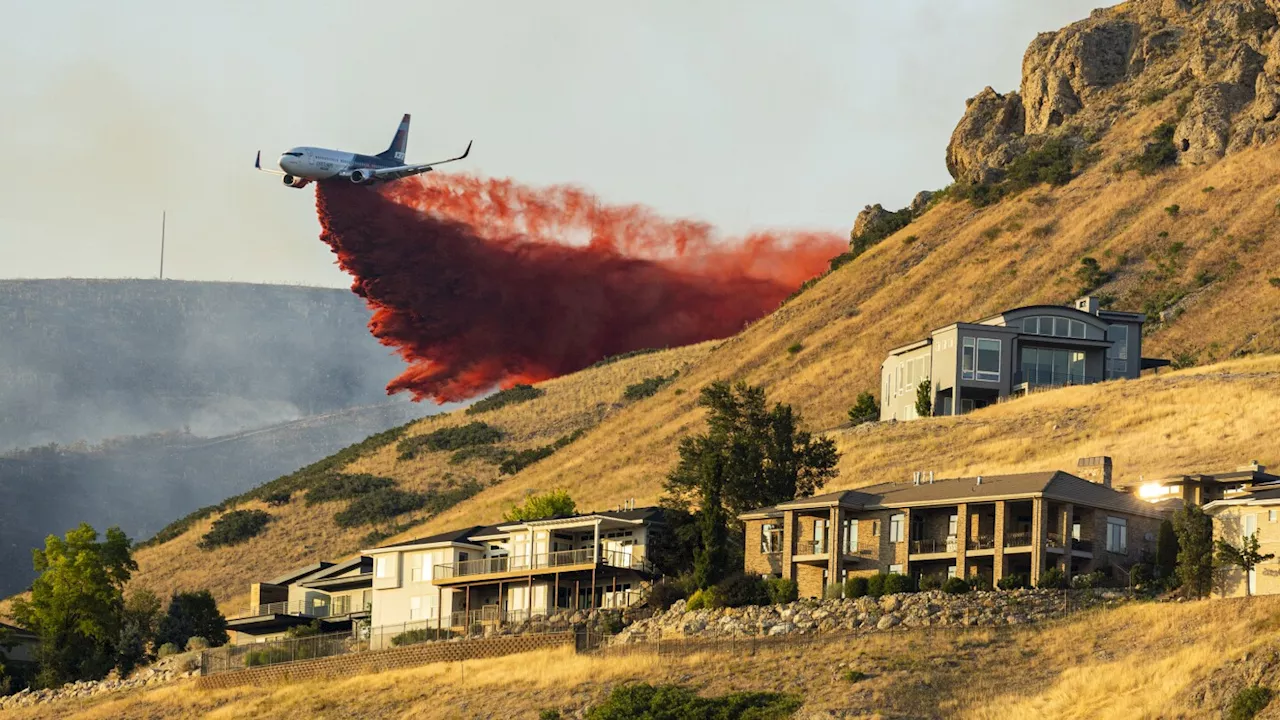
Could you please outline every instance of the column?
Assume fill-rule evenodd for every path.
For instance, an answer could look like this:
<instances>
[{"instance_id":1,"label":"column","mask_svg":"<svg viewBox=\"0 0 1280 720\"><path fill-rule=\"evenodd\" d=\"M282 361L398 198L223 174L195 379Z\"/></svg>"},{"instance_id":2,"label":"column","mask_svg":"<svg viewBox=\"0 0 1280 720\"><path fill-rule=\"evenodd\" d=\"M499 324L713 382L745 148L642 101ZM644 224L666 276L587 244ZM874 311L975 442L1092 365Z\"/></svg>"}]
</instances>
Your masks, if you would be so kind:
<instances>
[{"instance_id":1,"label":"column","mask_svg":"<svg viewBox=\"0 0 1280 720\"><path fill-rule=\"evenodd\" d=\"M910 575L910 562L909 558L911 546L910 544L911 526L911 510L908 508L902 510L903 519L902 536L903 540L900 544L900 563L902 566L902 574L906 575Z\"/></svg>"},{"instance_id":2,"label":"column","mask_svg":"<svg viewBox=\"0 0 1280 720\"><path fill-rule=\"evenodd\" d=\"M957 542L956 557L956 573L958 577L965 579L969 576L967 564L967 547L969 534L968 525L969 527L968 503L960 503L956 509L957 518L956 537Z\"/></svg>"},{"instance_id":3,"label":"column","mask_svg":"<svg viewBox=\"0 0 1280 720\"><path fill-rule=\"evenodd\" d=\"M1005 572L1005 563L1004 556L1006 525L1006 501L1001 500L995 502L994 537L993 568L993 585L997 585L1004 576Z\"/></svg>"},{"instance_id":4,"label":"column","mask_svg":"<svg viewBox=\"0 0 1280 720\"><path fill-rule=\"evenodd\" d=\"M1065 503L1059 511L1059 521L1063 540L1064 556L1064 566L1063 570L1066 578L1069 581L1071 577L1071 555L1073 543L1071 533L1073 521L1073 505L1070 503Z\"/></svg>"},{"instance_id":5,"label":"column","mask_svg":"<svg viewBox=\"0 0 1280 720\"><path fill-rule=\"evenodd\" d=\"M783 524L782 576L787 579L798 580L796 574L793 560L795 551L795 513L791 510L785 510L783 514Z\"/></svg>"},{"instance_id":6,"label":"column","mask_svg":"<svg viewBox=\"0 0 1280 720\"><path fill-rule=\"evenodd\" d=\"M1040 577L1044 570L1044 556L1046 541L1048 518L1048 501L1042 497L1037 497L1033 499L1033 507L1031 561L1031 580L1032 585L1038 584Z\"/></svg>"},{"instance_id":7,"label":"column","mask_svg":"<svg viewBox=\"0 0 1280 720\"><path fill-rule=\"evenodd\" d=\"M842 511L837 504L830 509L828 524L828 582L832 584L840 583L840 576L839 571L842 565L841 528Z\"/></svg>"}]
</instances>

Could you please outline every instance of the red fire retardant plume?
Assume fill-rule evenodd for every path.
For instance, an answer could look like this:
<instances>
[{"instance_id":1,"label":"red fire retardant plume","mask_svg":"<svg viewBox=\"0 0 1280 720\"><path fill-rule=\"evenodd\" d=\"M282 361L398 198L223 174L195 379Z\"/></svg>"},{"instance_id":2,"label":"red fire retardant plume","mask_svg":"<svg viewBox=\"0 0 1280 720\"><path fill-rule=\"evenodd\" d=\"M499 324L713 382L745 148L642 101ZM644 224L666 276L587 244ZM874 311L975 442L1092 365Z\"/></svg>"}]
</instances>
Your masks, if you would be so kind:
<instances>
[{"instance_id":1,"label":"red fire retardant plume","mask_svg":"<svg viewBox=\"0 0 1280 720\"><path fill-rule=\"evenodd\" d=\"M579 370L605 357L637 349L674 347L730 335L772 310L803 281L824 271L828 260L845 249L846 239L831 233L756 234L737 242L719 242L707 224L666 220L639 206L606 206L584 191L563 187L531 190L508 181L449 176L392 183L378 191L341 182L318 183L316 193L322 240L331 246L342 269L354 276L353 290L374 309L369 329L384 344L395 348L410 367L387 386L388 393L409 391L417 401L430 396L439 402L463 400L497 386L542 380Z\"/></svg>"}]
</instances>

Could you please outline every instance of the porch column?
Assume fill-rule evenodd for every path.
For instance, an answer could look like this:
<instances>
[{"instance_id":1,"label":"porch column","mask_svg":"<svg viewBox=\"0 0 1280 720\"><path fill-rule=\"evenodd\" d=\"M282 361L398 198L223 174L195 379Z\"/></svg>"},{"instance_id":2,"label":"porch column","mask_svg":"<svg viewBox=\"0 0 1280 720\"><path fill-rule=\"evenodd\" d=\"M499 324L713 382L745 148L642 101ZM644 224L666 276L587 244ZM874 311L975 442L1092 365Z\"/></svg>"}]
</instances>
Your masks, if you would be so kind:
<instances>
[{"instance_id":1,"label":"porch column","mask_svg":"<svg viewBox=\"0 0 1280 720\"><path fill-rule=\"evenodd\" d=\"M841 521L843 512L838 505L830 509L828 528L828 584L835 584L840 582L839 570L842 564L841 529Z\"/></svg>"},{"instance_id":2,"label":"porch column","mask_svg":"<svg viewBox=\"0 0 1280 720\"><path fill-rule=\"evenodd\" d=\"M997 586L1005 574L1005 559L1004 555L1007 511L1006 501L1001 500L995 502L994 519L993 586Z\"/></svg>"},{"instance_id":3,"label":"porch column","mask_svg":"<svg viewBox=\"0 0 1280 720\"><path fill-rule=\"evenodd\" d=\"M1064 574L1068 582L1071 578L1071 566L1073 542L1072 537L1073 511L1073 504L1065 503L1059 512L1059 519L1063 541L1064 555Z\"/></svg>"},{"instance_id":4,"label":"porch column","mask_svg":"<svg viewBox=\"0 0 1280 720\"><path fill-rule=\"evenodd\" d=\"M901 512L903 517L902 536L902 541L900 545L900 555L899 548L895 548L895 553L899 559L902 567L902 575L911 576L910 558L911 546L911 531L912 521L910 508L904 508Z\"/></svg>"},{"instance_id":5,"label":"porch column","mask_svg":"<svg viewBox=\"0 0 1280 720\"><path fill-rule=\"evenodd\" d=\"M954 383L952 397L953 402L952 407L952 415L957 416L961 414L960 410L961 388L958 380Z\"/></svg>"},{"instance_id":6,"label":"porch column","mask_svg":"<svg viewBox=\"0 0 1280 720\"><path fill-rule=\"evenodd\" d=\"M1042 497L1035 497L1032 501L1033 506L1032 519L1031 574L1030 583L1036 587L1044 570L1044 557L1047 538L1048 512L1048 501Z\"/></svg>"},{"instance_id":7,"label":"porch column","mask_svg":"<svg viewBox=\"0 0 1280 720\"><path fill-rule=\"evenodd\" d=\"M968 503L959 503L956 509L957 516L956 539L957 543L956 556L956 576L965 579L969 577L967 562L967 545L969 534L968 526L969 526Z\"/></svg>"},{"instance_id":8,"label":"porch column","mask_svg":"<svg viewBox=\"0 0 1280 720\"><path fill-rule=\"evenodd\" d=\"M506 599L503 586L503 582L499 580L498 614L497 623L500 628L502 624L505 612L504 607Z\"/></svg>"},{"instance_id":9,"label":"porch column","mask_svg":"<svg viewBox=\"0 0 1280 720\"><path fill-rule=\"evenodd\" d=\"M785 510L783 514L783 524L782 572L785 579L797 580L793 561L795 546L795 515L793 510Z\"/></svg>"},{"instance_id":10,"label":"porch column","mask_svg":"<svg viewBox=\"0 0 1280 720\"><path fill-rule=\"evenodd\" d=\"M438 587L437 590L438 594L437 601L437 630L442 629L442 620L444 611L442 598L443 594L442 588Z\"/></svg>"},{"instance_id":11,"label":"porch column","mask_svg":"<svg viewBox=\"0 0 1280 720\"><path fill-rule=\"evenodd\" d=\"M600 560L599 547L600 540L599 537L599 529L600 521L597 519L594 524L593 553L593 563L598 564Z\"/></svg>"},{"instance_id":12,"label":"porch column","mask_svg":"<svg viewBox=\"0 0 1280 720\"><path fill-rule=\"evenodd\" d=\"M532 617L532 574L530 574L528 578L527 598L527 605L526 612L527 612L526 621Z\"/></svg>"}]
</instances>

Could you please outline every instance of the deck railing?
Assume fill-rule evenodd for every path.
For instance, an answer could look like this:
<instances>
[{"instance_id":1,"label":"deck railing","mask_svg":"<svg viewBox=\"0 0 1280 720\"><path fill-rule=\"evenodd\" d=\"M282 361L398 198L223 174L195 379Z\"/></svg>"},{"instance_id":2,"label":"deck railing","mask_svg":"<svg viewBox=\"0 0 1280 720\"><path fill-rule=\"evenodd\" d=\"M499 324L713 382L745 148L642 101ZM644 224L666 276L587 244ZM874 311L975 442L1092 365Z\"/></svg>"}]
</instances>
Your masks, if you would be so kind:
<instances>
[{"instance_id":1,"label":"deck railing","mask_svg":"<svg viewBox=\"0 0 1280 720\"><path fill-rule=\"evenodd\" d=\"M1005 534L1005 547L1024 547L1032 545L1032 532L1014 532Z\"/></svg>"},{"instance_id":2,"label":"deck railing","mask_svg":"<svg viewBox=\"0 0 1280 720\"><path fill-rule=\"evenodd\" d=\"M956 537L952 536L944 538L930 538L915 540L911 542L911 554L917 554L940 553L955 553L958 549L958 541Z\"/></svg>"},{"instance_id":3,"label":"deck railing","mask_svg":"<svg viewBox=\"0 0 1280 720\"><path fill-rule=\"evenodd\" d=\"M290 601L283 601L249 606L246 614L239 617L255 617L267 615L289 615L313 618L325 618L344 615L352 613L371 610L371 602L354 602L348 597L342 596L337 598Z\"/></svg>"},{"instance_id":4,"label":"deck railing","mask_svg":"<svg viewBox=\"0 0 1280 720\"><path fill-rule=\"evenodd\" d=\"M648 572L654 572L653 565L648 560L635 557L631 554L612 551L600 551L598 557L591 548L519 556L502 556L435 565L435 579L444 579L516 572L520 573L553 570L557 568L596 563L604 566Z\"/></svg>"},{"instance_id":5,"label":"deck railing","mask_svg":"<svg viewBox=\"0 0 1280 720\"><path fill-rule=\"evenodd\" d=\"M967 545L967 549L972 550L980 550L993 549L995 546L995 535L979 535L968 540Z\"/></svg>"}]
</instances>

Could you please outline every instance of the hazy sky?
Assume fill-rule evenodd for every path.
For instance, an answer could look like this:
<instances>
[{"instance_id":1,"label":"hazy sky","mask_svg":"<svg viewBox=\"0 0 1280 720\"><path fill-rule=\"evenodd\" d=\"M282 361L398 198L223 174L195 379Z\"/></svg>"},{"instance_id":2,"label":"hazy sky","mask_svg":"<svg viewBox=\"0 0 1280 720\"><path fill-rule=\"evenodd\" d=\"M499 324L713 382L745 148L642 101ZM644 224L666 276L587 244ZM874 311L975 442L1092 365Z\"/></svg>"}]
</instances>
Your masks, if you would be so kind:
<instances>
[{"instance_id":1,"label":"hazy sky","mask_svg":"<svg viewBox=\"0 0 1280 720\"><path fill-rule=\"evenodd\" d=\"M1017 87L1022 54L1035 33L1060 28L1108 0L913 0L584 2L285 1L200 3L51 1L0 4L0 157L0 277L155 277L162 211L168 211L167 277L347 286L318 235L311 188L295 191L250 167L257 148L273 161L281 150L304 144L367 152L383 151L402 112L414 114L408 159L420 162L452 156L474 138L473 156L455 168L535 184L573 183L593 190L609 202L649 204L664 214L709 220L731 234L771 227L846 230L865 203L903 206L915 192L948 184L943 151L967 99L989 84L1002 92Z\"/></svg>"}]
</instances>

